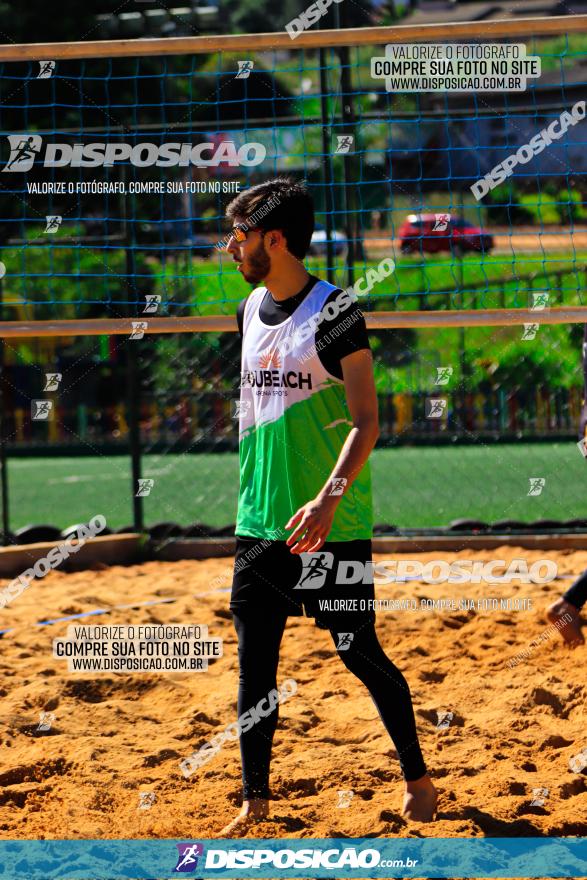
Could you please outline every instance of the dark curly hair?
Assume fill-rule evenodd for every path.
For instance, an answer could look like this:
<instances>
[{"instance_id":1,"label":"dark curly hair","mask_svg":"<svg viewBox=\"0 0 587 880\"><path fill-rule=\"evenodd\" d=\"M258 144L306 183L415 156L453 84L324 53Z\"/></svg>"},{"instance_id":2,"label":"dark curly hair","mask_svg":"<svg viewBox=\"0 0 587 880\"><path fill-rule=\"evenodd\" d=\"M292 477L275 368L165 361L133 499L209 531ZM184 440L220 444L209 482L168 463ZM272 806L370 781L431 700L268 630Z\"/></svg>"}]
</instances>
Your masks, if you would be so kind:
<instances>
[{"instance_id":1,"label":"dark curly hair","mask_svg":"<svg viewBox=\"0 0 587 880\"><path fill-rule=\"evenodd\" d=\"M279 177L247 189L234 198L226 208L226 217L232 221L238 217L248 222L251 217L250 225L265 231L277 229L282 232L286 241L288 251L297 258L302 259L306 256L314 229L314 207L312 198L304 184L288 177Z\"/></svg>"}]
</instances>

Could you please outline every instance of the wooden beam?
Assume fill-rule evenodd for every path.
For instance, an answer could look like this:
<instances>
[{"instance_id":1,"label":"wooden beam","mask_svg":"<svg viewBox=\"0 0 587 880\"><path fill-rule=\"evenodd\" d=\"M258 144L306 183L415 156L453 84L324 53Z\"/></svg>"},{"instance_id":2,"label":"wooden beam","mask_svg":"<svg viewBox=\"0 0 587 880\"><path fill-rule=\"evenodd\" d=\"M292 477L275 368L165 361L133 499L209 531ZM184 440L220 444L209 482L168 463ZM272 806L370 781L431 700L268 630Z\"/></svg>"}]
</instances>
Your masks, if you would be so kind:
<instances>
[{"instance_id":1,"label":"wooden beam","mask_svg":"<svg viewBox=\"0 0 587 880\"><path fill-rule=\"evenodd\" d=\"M567 534L536 534L532 533L520 534L503 534L461 535L455 533L438 536L440 535L402 537L388 536L377 536L373 538L373 553L417 553L442 551L453 552L475 550L494 550L502 546L517 547L533 550L587 550L587 535L583 533Z\"/></svg>"},{"instance_id":2,"label":"wooden beam","mask_svg":"<svg viewBox=\"0 0 587 880\"><path fill-rule=\"evenodd\" d=\"M59 570L70 570L77 567L86 568L97 562L113 565L136 563L142 562L141 536L135 532L117 535L99 535L86 541L81 547L59 566ZM48 552L63 542L52 541L21 545L13 545L6 547L0 547L0 577L5 578L15 576L34 566L36 561L47 556Z\"/></svg>"},{"instance_id":3,"label":"wooden beam","mask_svg":"<svg viewBox=\"0 0 587 880\"><path fill-rule=\"evenodd\" d=\"M489 40L504 37L528 37L587 32L587 15L571 15L543 18L529 18L419 25L386 26L337 30L312 30L300 33L293 41L287 32L166 38L88 41L71 43L0 44L0 61L47 60L64 60L93 58L132 57L220 52L253 51L284 48L297 49L344 46L382 46L388 43L440 40L444 41L465 38Z\"/></svg>"},{"instance_id":4,"label":"wooden beam","mask_svg":"<svg viewBox=\"0 0 587 880\"><path fill-rule=\"evenodd\" d=\"M389 536L375 536L372 540L372 549L374 554L394 554L407 553L411 555L428 552L490 551L505 546L521 548L538 551L549 550L587 550L587 533L565 534L498 534L466 535L454 533L445 535ZM180 538L171 540L155 551L156 557L161 560L174 561L185 559L204 559L233 556L235 552L236 540L230 537L222 538Z\"/></svg>"},{"instance_id":5,"label":"wooden beam","mask_svg":"<svg viewBox=\"0 0 587 880\"><path fill-rule=\"evenodd\" d=\"M210 332L234 332L238 329L235 315L217 315L219 316L167 317L137 316L133 318L39 321L22 321L0 322L0 338L29 338L62 336L66 337L108 335L131 335L133 324L140 322L147 325L143 328L144 334ZM491 326L509 326L527 324L550 324L587 323L587 306L555 307L542 311L523 309L452 310L442 311L386 311L367 313L365 317L368 329L454 327Z\"/></svg>"}]
</instances>

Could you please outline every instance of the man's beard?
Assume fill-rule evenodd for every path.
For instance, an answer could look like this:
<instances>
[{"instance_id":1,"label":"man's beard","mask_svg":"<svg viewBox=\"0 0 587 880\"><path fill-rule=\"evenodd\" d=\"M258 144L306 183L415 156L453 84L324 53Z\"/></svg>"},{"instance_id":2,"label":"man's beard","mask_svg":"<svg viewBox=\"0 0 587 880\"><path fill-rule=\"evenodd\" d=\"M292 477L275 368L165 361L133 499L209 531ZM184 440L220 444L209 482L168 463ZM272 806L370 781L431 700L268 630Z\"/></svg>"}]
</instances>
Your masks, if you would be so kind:
<instances>
[{"instance_id":1,"label":"man's beard","mask_svg":"<svg viewBox=\"0 0 587 880\"><path fill-rule=\"evenodd\" d=\"M242 273L246 281L252 284L255 284L265 279L269 273L270 269L270 259L266 253L264 247L262 240L255 251L245 257L246 265L246 272L243 268Z\"/></svg>"}]
</instances>

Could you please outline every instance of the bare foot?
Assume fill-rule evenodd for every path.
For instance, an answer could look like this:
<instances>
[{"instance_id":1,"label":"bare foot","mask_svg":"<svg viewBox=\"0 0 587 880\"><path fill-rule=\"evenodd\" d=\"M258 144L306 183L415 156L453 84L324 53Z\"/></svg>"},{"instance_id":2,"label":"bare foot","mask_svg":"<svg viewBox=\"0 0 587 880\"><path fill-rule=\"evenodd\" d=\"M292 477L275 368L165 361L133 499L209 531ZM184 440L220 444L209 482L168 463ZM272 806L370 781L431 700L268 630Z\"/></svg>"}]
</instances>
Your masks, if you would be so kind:
<instances>
[{"instance_id":1,"label":"bare foot","mask_svg":"<svg viewBox=\"0 0 587 880\"><path fill-rule=\"evenodd\" d=\"M436 790L427 774L415 781L405 782L405 791L402 814L407 820L422 822L429 822L433 820L436 810L438 796Z\"/></svg>"},{"instance_id":2,"label":"bare foot","mask_svg":"<svg viewBox=\"0 0 587 880\"><path fill-rule=\"evenodd\" d=\"M245 833L256 822L261 821L267 817L269 812L269 807L267 799L252 799L250 800L245 800L241 810L237 817L225 826L219 833L221 837L237 837Z\"/></svg>"},{"instance_id":3,"label":"bare foot","mask_svg":"<svg viewBox=\"0 0 587 880\"><path fill-rule=\"evenodd\" d=\"M562 598L560 598L547 609L546 615L548 620L553 624L557 624L557 628L566 643L573 646L584 643L584 638L581 632L581 619L577 608Z\"/></svg>"}]
</instances>

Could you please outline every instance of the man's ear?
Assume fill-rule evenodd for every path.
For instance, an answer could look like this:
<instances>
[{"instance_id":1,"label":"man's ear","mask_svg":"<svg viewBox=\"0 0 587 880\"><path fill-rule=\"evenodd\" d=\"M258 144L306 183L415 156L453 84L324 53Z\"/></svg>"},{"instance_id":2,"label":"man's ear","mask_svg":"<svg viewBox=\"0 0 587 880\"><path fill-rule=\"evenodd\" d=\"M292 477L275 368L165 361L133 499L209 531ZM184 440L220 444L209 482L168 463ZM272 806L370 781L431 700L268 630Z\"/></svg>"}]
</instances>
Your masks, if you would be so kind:
<instances>
[{"instance_id":1,"label":"man's ear","mask_svg":"<svg viewBox=\"0 0 587 880\"><path fill-rule=\"evenodd\" d=\"M268 232L266 236L268 242L271 247L279 246L281 241L285 248L286 242L282 232L278 230L274 230Z\"/></svg>"}]
</instances>

